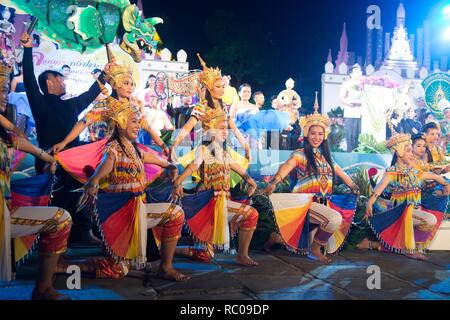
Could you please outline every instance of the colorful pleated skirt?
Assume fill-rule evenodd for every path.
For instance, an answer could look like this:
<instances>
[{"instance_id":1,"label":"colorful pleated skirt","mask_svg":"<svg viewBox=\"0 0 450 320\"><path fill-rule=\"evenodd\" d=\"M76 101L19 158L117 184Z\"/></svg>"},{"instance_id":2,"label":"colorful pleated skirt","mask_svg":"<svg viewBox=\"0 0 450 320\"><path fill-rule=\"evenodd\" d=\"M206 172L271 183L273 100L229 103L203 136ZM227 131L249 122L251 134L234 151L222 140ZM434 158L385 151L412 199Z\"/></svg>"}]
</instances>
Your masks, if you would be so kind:
<instances>
[{"instance_id":1,"label":"colorful pleated skirt","mask_svg":"<svg viewBox=\"0 0 450 320\"><path fill-rule=\"evenodd\" d=\"M299 254L305 254L309 252L310 246L309 240L310 224L309 210L314 200L314 194L290 193L292 194L272 194L270 198L273 206L275 219L281 236L288 250L292 251ZM356 206L356 196L352 194L344 194L342 195L334 195L327 201L327 205L341 214L343 220L340 227L329 239L325 248L327 253L335 253L342 247L349 232L354 218Z\"/></svg>"},{"instance_id":2,"label":"colorful pleated skirt","mask_svg":"<svg viewBox=\"0 0 450 320\"><path fill-rule=\"evenodd\" d=\"M372 230L383 245L386 248L393 252L400 253L410 253L416 251L416 241L414 236L413 215L413 205L406 202L387 210L375 212L368 222ZM429 193L421 198L421 210L425 211L432 214L436 217L437 222L424 243L425 250L434 237L443 219L448 202L448 196L436 196ZM380 206L374 206L374 210L386 207L384 204Z\"/></svg>"},{"instance_id":3,"label":"colorful pleated skirt","mask_svg":"<svg viewBox=\"0 0 450 320\"><path fill-rule=\"evenodd\" d=\"M73 178L82 183L85 183L90 176L94 173L97 167L102 161L104 154L104 149L109 139L102 139L100 141L68 149L58 153L55 157L61 165ZM151 164L145 164L145 170L146 172L148 185L152 183L164 171L161 167ZM163 158L163 155L146 146L138 144L139 148L146 152L150 152Z\"/></svg>"}]
</instances>

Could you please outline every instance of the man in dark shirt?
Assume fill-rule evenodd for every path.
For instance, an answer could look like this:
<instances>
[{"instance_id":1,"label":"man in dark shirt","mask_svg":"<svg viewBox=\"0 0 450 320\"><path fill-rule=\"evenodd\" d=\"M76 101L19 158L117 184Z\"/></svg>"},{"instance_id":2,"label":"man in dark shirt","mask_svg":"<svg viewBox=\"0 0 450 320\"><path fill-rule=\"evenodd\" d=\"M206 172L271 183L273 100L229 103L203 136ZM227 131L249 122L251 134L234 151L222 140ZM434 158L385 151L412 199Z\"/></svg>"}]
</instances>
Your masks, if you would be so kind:
<instances>
[{"instance_id":1,"label":"man in dark shirt","mask_svg":"<svg viewBox=\"0 0 450 320\"><path fill-rule=\"evenodd\" d=\"M101 90L96 80L88 91L74 98L64 100L60 99L66 92L63 74L56 71L48 70L41 73L36 81L32 57L32 39L26 32L21 36L21 41L24 47L23 66L23 75L26 92L33 116L36 124L37 140L42 149L47 150L64 139L71 130L78 120L78 115L100 94ZM58 189L53 195L52 204L63 208L70 212L74 223L71 236L82 242L96 243L100 242L92 234L92 222L88 214L76 213L76 204L81 194L69 192L81 186L65 172L59 168L57 174L60 186L54 188ZM39 174L43 172L44 163L39 159L35 159L35 165L36 173ZM113 62L107 64L98 79L104 84L104 77ZM77 138L67 146L72 147L79 144L79 139Z\"/></svg>"},{"instance_id":2,"label":"man in dark shirt","mask_svg":"<svg viewBox=\"0 0 450 320\"><path fill-rule=\"evenodd\" d=\"M24 82L28 99L36 125L37 139L40 147L45 150L62 141L71 130L78 120L78 116L101 92L96 80L88 91L74 98L63 100L61 98L66 92L63 74L56 71L48 70L41 73L36 82L32 57L32 39L27 33L23 33L21 40L24 46L23 69ZM35 167L37 173L42 173L43 163L37 160ZM77 138L67 146L72 147L79 144L79 139ZM97 78L104 84L104 72ZM106 64L105 69L106 71L110 64Z\"/></svg>"},{"instance_id":3,"label":"man in dark shirt","mask_svg":"<svg viewBox=\"0 0 450 320\"><path fill-rule=\"evenodd\" d=\"M192 105L192 97L190 96L183 96L182 99L182 106L178 107L179 108L174 108L172 104L172 100L170 97L167 107L167 112L174 120L175 124L175 128L178 129L182 128L190 118L190 115L194 107L194 105Z\"/></svg>"}]
</instances>

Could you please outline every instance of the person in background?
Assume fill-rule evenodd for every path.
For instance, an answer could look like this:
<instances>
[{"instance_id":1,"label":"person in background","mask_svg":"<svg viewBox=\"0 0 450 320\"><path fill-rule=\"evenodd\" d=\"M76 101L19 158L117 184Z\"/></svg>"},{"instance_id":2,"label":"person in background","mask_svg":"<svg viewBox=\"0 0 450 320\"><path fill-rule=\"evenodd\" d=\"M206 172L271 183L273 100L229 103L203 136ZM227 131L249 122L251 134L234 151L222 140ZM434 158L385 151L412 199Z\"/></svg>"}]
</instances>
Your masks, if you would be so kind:
<instances>
[{"instance_id":1,"label":"person in background","mask_svg":"<svg viewBox=\"0 0 450 320\"><path fill-rule=\"evenodd\" d=\"M176 130L169 118L168 114L164 111L160 109L161 105L159 102L158 97L152 96L149 101L150 105L144 107L143 115L149 124L159 137L161 137L163 131L171 131ZM140 134L140 139L143 144L148 141L143 141ZM147 133L141 130L141 134L142 133L148 136Z\"/></svg>"},{"instance_id":2,"label":"person in background","mask_svg":"<svg viewBox=\"0 0 450 320\"><path fill-rule=\"evenodd\" d=\"M401 126L403 129L404 133L413 135L419 133L421 128L421 126L420 122L416 120L416 109L413 107L411 107L407 109L406 114L406 118L402 119L401 122Z\"/></svg>"},{"instance_id":3,"label":"person in background","mask_svg":"<svg viewBox=\"0 0 450 320\"><path fill-rule=\"evenodd\" d=\"M230 109L230 118L235 121L239 113L244 112L249 112L253 114L257 113L259 110L256 105L255 105L250 102L251 94L252 96L252 91L251 86L247 83L243 83L239 88L239 95L241 99L242 100L232 105Z\"/></svg>"},{"instance_id":4,"label":"person in background","mask_svg":"<svg viewBox=\"0 0 450 320\"><path fill-rule=\"evenodd\" d=\"M440 123L442 133L443 147L446 154L447 156L450 152L450 103L448 100L444 99L440 101L440 108L442 111L444 115L444 119Z\"/></svg>"},{"instance_id":5,"label":"person in background","mask_svg":"<svg viewBox=\"0 0 450 320\"><path fill-rule=\"evenodd\" d=\"M11 92L17 92L17 93L21 92L25 92L25 86L23 80L23 70L22 63L18 63L17 67L18 65L19 70L18 74L14 76L11 82Z\"/></svg>"},{"instance_id":6,"label":"person in background","mask_svg":"<svg viewBox=\"0 0 450 320\"><path fill-rule=\"evenodd\" d=\"M231 106L234 104L238 103L240 100L239 96L236 89L230 85L231 77L228 75L224 75L222 78L224 82L225 86L225 92L223 96L223 102L225 106L227 111L229 111Z\"/></svg>"},{"instance_id":7,"label":"person in background","mask_svg":"<svg viewBox=\"0 0 450 320\"><path fill-rule=\"evenodd\" d=\"M174 108L172 100L169 96L167 108L167 113L173 118L176 130L183 127L189 119L191 113L194 107L192 96L186 95L181 97L181 106Z\"/></svg>"},{"instance_id":8,"label":"person in background","mask_svg":"<svg viewBox=\"0 0 450 320\"><path fill-rule=\"evenodd\" d=\"M345 130L347 145L347 152L350 152L358 146L358 138L361 133L361 115L362 99L361 90L359 86L362 75L361 67L356 64L351 68L350 80L343 82L339 95L339 100L342 104L344 108Z\"/></svg>"},{"instance_id":9,"label":"person in background","mask_svg":"<svg viewBox=\"0 0 450 320\"><path fill-rule=\"evenodd\" d=\"M253 94L253 99L255 103L259 110L262 110L263 106L264 106L265 100L264 94L260 91L258 91Z\"/></svg>"},{"instance_id":10,"label":"person in background","mask_svg":"<svg viewBox=\"0 0 450 320\"><path fill-rule=\"evenodd\" d=\"M66 87L66 93L60 98L64 100L77 96L76 92L77 92L75 85L71 79L70 78L71 72L71 68L67 65L63 65L60 71L64 78L64 80Z\"/></svg>"},{"instance_id":11,"label":"person in background","mask_svg":"<svg viewBox=\"0 0 450 320\"><path fill-rule=\"evenodd\" d=\"M24 47L23 64L23 75L27 96L36 125L37 139L40 148L48 150L57 143L63 140L77 122L77 116L100 94L101 90L96 80L88 91L76 97L64 100L60 98L66 93L66 88L63 75L59 72L48 70L41 73L36 80L32 56L32 37L26 32L22 34L20 41ZM58 190L53 193L52 205L64 208L73 215L74 228L75 232L83 242L100 243L92 234L92 222L89 215L81 214L75 214L79 194L68 192L79 188L79 183L66 174L61 168L57 173L59 177L59 183L64 187L56 186ZM40 159L35 159L35 167L37 174L43 173L45 162ZM77 136L68 146L74 146L80 144ZM107 63L104 70L107 71L114 63ZM105 83L103 71L98 81Z\"/></svg>"}]
</instances>

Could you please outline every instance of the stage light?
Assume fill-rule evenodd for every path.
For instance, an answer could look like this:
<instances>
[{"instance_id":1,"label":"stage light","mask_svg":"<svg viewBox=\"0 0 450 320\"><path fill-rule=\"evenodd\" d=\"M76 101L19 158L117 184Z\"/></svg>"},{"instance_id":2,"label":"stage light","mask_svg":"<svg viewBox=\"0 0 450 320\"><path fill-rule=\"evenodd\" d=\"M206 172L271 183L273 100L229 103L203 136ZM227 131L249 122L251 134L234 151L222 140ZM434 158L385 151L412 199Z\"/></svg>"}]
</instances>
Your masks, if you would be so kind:
<instances>
[{"instance_id":1,"label":"stage light","mask_svg":"<svg viewBox=\"0 0 450 320\"><path fill-rule=\"evenodd\" d=\"M443 14L449 18L450 18L450 5L446 5L443 9L442 12Z\"/></svg>"},{"instance_id":2,"label":"stage light","mask_svg":"<svg viewBox=\"0 0 450 320\"><path fill-rule=\"evenodd\" d=\"M447 27L443 33L443 39L447 41L450 41L450 27Z\"/></svg>"}]
</instances>

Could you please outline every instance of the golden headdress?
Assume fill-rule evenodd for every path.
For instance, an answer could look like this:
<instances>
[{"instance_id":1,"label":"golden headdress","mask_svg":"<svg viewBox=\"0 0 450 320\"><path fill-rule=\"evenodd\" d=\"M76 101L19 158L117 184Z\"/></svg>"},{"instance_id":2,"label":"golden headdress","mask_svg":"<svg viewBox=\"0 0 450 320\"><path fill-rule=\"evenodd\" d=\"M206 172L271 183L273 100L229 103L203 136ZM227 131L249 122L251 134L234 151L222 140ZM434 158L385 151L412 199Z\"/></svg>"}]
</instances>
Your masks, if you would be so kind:
<instances>
[{"instance_id":1,"label":"golden headdress","mask_svg":"<svg viewBox=\"0 0 450 320\"><path fill-rule=\"evenodd\" d=\"M200 79L205 85L208 89L210 92L214 88L214 84L218 79L222 79L221 70L218 68L211 68L207 67L205 62L197 52L197 55L201 64L203 68L203 71L201 75L200 74Z\"/></svg>"},{"instance_id":2,"label":"golden headdress","mask_svg":"<svg viewBox=\"0 0 450 320\"><path fill-rule=\"evenodd\" d=\"M105 81L111 85L111 87L115 87L114 86L119 88L123 86L124 81L129 79L133 79L133 75L131 66L127 65L123 64L125 65L114 64L106 74L105 77Z\"/></svg>"},{"instance_id":3,"label":"golden headdress","mask_svg":"<svg viewBox=\"0 0 450 320\"><path fill-rule=\"evenodd\" d=\"M107 98L105 98L108 109L108 114L109 118L117 124L121 129L126 129L129 117L135 113L140 114L139 110L134 106L130 100L126 99L117 99L111 96L105 86L97 79L97 82L103 93Z\"/></svg>"},{"instance_id":4,"label":"golden headdress","mask_svg":"<svg viewBox=\"0 0 450 320\"><path fill-rule=\"evenodd\" d=\"M195 107L192 113L196 115L202 124L202 129L205 130L215 129L219 123L229 118L223 108L219 107L214 108L208 107L206 99L202 103Z\"/></svg>"},{"instance_id":5,"label":"golden headdress","mask_svg":"<svg viewBox=\"0 0 450 320\"><path fill-rule=\"evenodd\" d=\"M395 133L386 143L386 147L392 151L393 150L401 157L403 157L405 149L406 146L412 144L411 135L409 134L399 133Z\"/></svg>"},{"instance_id":6,"label":"golden headdress","mask_svg":"<svg viewBox=\"0 0 450 320\"><path fill-rule=\"evenodd\" d=\"M129 117L133 114L138 114L139 110L132 104L130 100L127 99L119 100L110 96L105 99L109 109L109 118L115 122L121 129L126 129Z\"/></svg>"},{"instance_id":7,"label":"golden headdress","mask_svg":"<svg viewBox=\"0 0 450 320\"><path fill-rule=\"evenodd\" d=\"M300 119L300 125L302 129L304 138L305 137L307 137L311 126L319 126L323 128L324 128L325 135L324 139L326 140L330 131L330 128L331 122L328 116L325 116L318 113L319 106L318 101L318 92L316 92L315 95L314 113L306 116L302 116Z\"/></svg>"}]
</instances>

